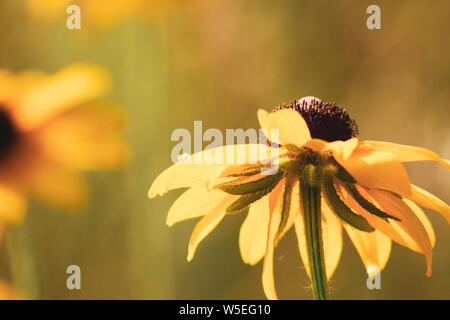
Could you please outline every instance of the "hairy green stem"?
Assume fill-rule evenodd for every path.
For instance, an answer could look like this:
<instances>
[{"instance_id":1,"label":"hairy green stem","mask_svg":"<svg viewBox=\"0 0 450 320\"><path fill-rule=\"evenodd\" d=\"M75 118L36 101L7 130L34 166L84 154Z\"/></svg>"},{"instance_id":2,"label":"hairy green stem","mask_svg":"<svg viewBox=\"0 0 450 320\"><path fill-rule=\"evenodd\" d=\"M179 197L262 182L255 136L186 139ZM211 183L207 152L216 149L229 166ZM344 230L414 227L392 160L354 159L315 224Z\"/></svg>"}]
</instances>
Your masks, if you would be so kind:
<instances>
[{"instance_id":1,"label":"hairy green stem","mask_svg":"<svg viewBox=\"0 0 450 320\"><path fill-rule=\"evenodd\" d=\"M322 236L321 215L321 194L320 179L316 167L309 165L304 168L300 181L300 192L301 206L303 211L306 240L308 256L314 299L319 300L324 300L328 299L328 289L326 271L325 266Z\"/></svg>"}]
</instances>

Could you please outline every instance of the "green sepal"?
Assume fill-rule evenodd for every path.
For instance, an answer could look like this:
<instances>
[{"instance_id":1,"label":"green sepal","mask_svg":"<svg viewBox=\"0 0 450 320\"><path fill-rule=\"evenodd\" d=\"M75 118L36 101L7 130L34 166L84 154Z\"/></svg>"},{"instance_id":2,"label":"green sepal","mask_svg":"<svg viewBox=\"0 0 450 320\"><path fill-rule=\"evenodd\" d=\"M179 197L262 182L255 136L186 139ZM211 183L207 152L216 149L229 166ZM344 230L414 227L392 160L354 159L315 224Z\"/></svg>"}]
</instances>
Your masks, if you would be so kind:
<instances>
[{"instance_id":1,"label":"green sepal","mask_svg":"<svg viewBox=\"0 0 450 320\"><path fill-rule=\"evenodd\" d=\"M320 187L320 180L317 167L311 164L308 164L303 168L300 181L312 187Z\"/></svg>"},{"instance_id":2,"label":"green sepal","mask_svg":"<svg viewBox=\"0 0 450 320\"><path fill-rule=\"evenodd\" d=\"M303 151L302 149L293 144L287 144L282 146L287 149L289 151L295 153L302 153Z\"/></svg>"},{"instance_id":3,"label":"green sepal","mask_svg":"<svg viewBox=\"0 0 450 320\"><path fill-rule=\"evenodd\" d=\"M284 174L284 170L279 169L275 174L269 175L261 175L246 176L227 182L215 186L215 187L230 194L237 195L245 195L255 193L266 189L276 185L281 178L282 178Z\"/></svg>"},{"instance_id":4,"label":"green sepal","mask_svg":"<svg viewBox=\"0 0 450 320\"><path fill-rule=\"evenodd\" d=\"M250 176L256 174L261 173L264 167L267 167L267 165L259 164L247 164L243 165L239 165L228 168L223 172L223 176L231 177L235 177Z\"/></svg>"},{"instance_id":5,"label":"green sepal","mask_svg":"<svg viewBox=\"0 0 450 320\"><path fill-rule=\"evenodd\" d=\"M233 214L238 213L247 209L249 205L260 199L271 191L275 186L275 185L270 188L265 189L258 192L242 195L239 199L235 201L230 205L226 208L226 213L229 214Z\"/></svg>"},{"instance_id":6,"label":"green sepal","mask_svg":"<svg viewBox=\"0 0 450 320\"><path fill-rule=\"evenodd\" d=\"M323 193L328 204L333 211L338 217L352 226L357 229L366 232L373 232L375 229L369 224L365 218L353 212L340 198L335 189L332 177L331 175L324 175L322 181Z\"/></svg>"},{"instance_id":7,"label":"green sepal","mask_svg":"<svg viewBox=\"0 0 450 320\"><path fill-rule=\"evenodd\" d=\"M379 217L384 219L388 222L387 218L390 218L398 221L402 221L400 219L390 215L381 210L362 196L359 192L354 185L348 184L344 184L345 187L359 205L369 212Z\"/></svg>"}]
</instances>

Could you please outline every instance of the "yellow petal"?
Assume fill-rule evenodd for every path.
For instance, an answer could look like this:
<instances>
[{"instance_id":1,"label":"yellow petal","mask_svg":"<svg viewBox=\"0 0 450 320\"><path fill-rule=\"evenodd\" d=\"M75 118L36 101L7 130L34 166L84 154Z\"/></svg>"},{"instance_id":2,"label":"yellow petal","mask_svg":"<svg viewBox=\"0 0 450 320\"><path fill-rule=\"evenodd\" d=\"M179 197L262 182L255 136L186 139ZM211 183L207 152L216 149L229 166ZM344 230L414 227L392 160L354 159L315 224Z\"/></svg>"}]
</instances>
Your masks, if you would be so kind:
<instances>
[{"instance_id":1,"label":"yellow petal","mask_svg":"<svg viewBox=\"0 0 450 320\"><path fill-rule=\"evenodd\" d=\"M174 189L197 186L211 188L214 183L223 171L233 165L246 164L255 164L259 162L267 162L277 158L285 151L280 148L272 148L265 145L257 144L249 144L245 145L228 145L203 151L189 156L181 160L164 171L155 179L149 191L148 196L152 198L163 195L169 191ZM208 159L218 159L217 163L204 163Z\"/></svg>"},{"instance_id":2,"label":"yellow petal","mask_svg":"<svg viewBox=\"0 0 450 320\"><path fill-rule=\"evenodd\" d=\"M267 130L267 138L272 142L284 145L285 144L293 144L301 147L306 142L311 139L310 133L307 124L301 115L297 112L291 109L283 109L269 114L267 111L260 109L257 114L260 125L262 129Z\"/></svg>"},{"instance_id":3,"label":"yellow petal","mask_svg":"<svg viewBox=\"0 0 450 320\"><path fill-rule=\"evenodd\" d=\"M408 199L403 199L403 200L415 214L419 219L423 225L426 230L431 242L432 247L434 247L436 239L435 240L435 235L434 230L431 223L424 212L423 211L417 204L412 201Z\"/></svg>"},{"instance_id":4,"label":"yellow petal","mask_svg":"<svg viewBox=\"0 0 450 320\"><path fill-rule=\"evenodd\" d=\"M275 243L275 239L279 226L281 219L282 199L281 194L283 193L279 192L275 207L271 209L269 203L269 222L267 226L268 229L266 243L266 252L264 257L262 279L263 288L267 298L271 300L276 300L278 299L275 288L274 278L273 263Z\"/></svg>"},{"instance_id":5,"label":"yellow petal","mask_svg":"<svg viewBox=\"0 0 450 320\"><path fill-rule=\"evenodd\" d=\"M217 177L217 171L221 172L226 169L226 166L222 166L203 164L187 164L179 163L172 166L162 172L155 180L150 188L148 195L151 199L157 196L161 196L174 189L193 187L205 187L209 184L207 182L212 176Z\"/></svg>"},{"instance_id":6,"label":"yellow petal","mask_svg":"<svg viewBox=\"0 0 450 320\"><path fill-rule=\"evenodd\" d=\"M242 260L247 264L254 265L260 261L265 254L267 246L267 237L270 213L269 208L269 197L266 196L251 205L246 218L242 225L240 230L239 243Z\"/></svg>"},{"instance_id":7,"label":"yellow petal","mask_svg":"<svg viewBox=\"0 0 450 320\"><path fill-rule=\"evenodd\" d=\"M360 231L347 224L343 224L346 231L358 252L368 273L370 273L370 266L377 266L381 270L384 268L389 258L391 247L391 239L380 231L376 230L371 233Z\"/></svg>"},{"instance_id":8,"label":"yellow petal","mask_svg":"<svg viewBox=\"0 0 450 320\"><path fill-rule=\"evenodd\" d=\"M168 226L172 226L176 223L185 220L198 217L203 216L213 211L222 210L223 206L223 202L229 203L229 198L233 198L237 200L239 196L233 196L217 189L208 191L207 189L198 187L193 187L184 192L172 205L169 210L166 222Z\"/></svg>"},{"instance_id":9,"label":"yellow petal","mask_svg":"<svg viewBox=\"0 0 450 320\"><path fill-rule=\"evenodd\" d=\"M410 180L404 167L400 161L391 153L387 151L374 151L373 149L362 146L359 145L347 160L336 158L336 159L353 177L358 183L366 187L382 189L392 191L398 194L407 196L411 194Z\"/></svg>"},{"instance_id":10,"label":"yellow petal","mask_svg":"<svg viewBox=\"0 0 450 320\"><path fill-rule=\"evenodd\" d=\"M449 169L450 169L450 161L441 157L435 153L425 148L413 146L403 145L389 142L379 141L371 141L363 141L367 144L379 151L389 151L395 155L399 160L403 162L422 161L435 161L440 163Z\"/></svg>"},{"instance_id":11,"label":"yellow petal","mask_svg":"<svg viewBox=\"0 0 450 320\"><path fill-rule=\"evenodd\" d=\"M450 207L443 201L427 191L419 187L412 184L411 186L412 190L412 194L408 198L423 207L431 209L436 211L442 215L447 221L450 225Z\"/></svg>"},{"instance_id":12,"label":"yellow petal","mask_svg":"<svg viewBox=\"0 0 450 320\"><path fill-rule=\"evenodd\" d=\"M24 197L14 190L0 184L0 226L5 222L14 223L18 223L22 222L25 214L26 204Z\"/></svg>"},{"instance_id":13,"label":"yellow petal","mask_svg":"<svg viewBox=\"0 0 450 320\"><path fill-rule=\"evenodd\" d=\"M225 210L232 202L236 200L235 196L231 196L226 197L219 205L215 207L202 218L196 225L191 235L189 242L187 260L190 261L193 259L196 250L201 241L211 232L213 231L223 218L226 214Z\"/></svg>"},{"instance_id":14,"label":"yellow petal","mask_svg":"<svg viewBox=\"0 0 450 320\"><path fill-rule=\"evenodd\" d=\"M343 197L343 199L348 206L352 208L355 212L363 217L368 221L371 226L387 235L393 240L402 245L414 251L420 252L420 248L418 247L416 243L404 230L394 223L394 220L390 220L387 222L379 217L374 215L367 211L356 202L352 196L348 193L346 189L339 185L340 193ZM359 187L357 186L358 191L370 202L378 207L381 207L370 195L365 188ZM388 213L398 218L399 218L391 212Z\"/></svg>"},{"instance_id":15,"label":"yellow petal","mask_svg":"<svg viewBox=\"0 0 450 320\"><path fill-rule=\"evenodd\" d=\"M25 129L31 129L37 127L50 118L70 108L97 97L103 94L106 90L110 81L109 76L105 70L97 66L81 63L66 68L53 75L47 77L37 82L25 90L16 102L17 109L15 113L16 120L21 127Z\"/></svg>"},{"instance_id":16,"label":"yellow petal","mask_svg":"<svg viewBox=\"0 0 450 320\"><path fill-rule=\"evenodd\" d=\"M85 180L78 174L61 168L48 166L39 168L30 179L30 186L32 193L42 200L55 207L67 210L78 210L84 207L88 201L87 185Z\"/></svg>"},{"instance_id":17,"label":"yellow petal","mask_svg":"<svg viewBox=\"0 0 450 320\"><path fill-rule=\"evenodd\" d=\"M93 105L86 105L74 109L67 112L53 120L39 131L39 136L40 142L46 155L61 164L75 170L86 170L113 169L121 167L127 162L128 156L128 151L125 144L120 137L120 131L125 123L123 111L117 107L105 104L97 104Z\"/></svg>"},{"instance_id":18,"label":"yellow petal","mask_svg":"<svg viewBox=\"0 0 450 320\"><path fill-rule=\"evenodd\" d=\"M314 138L305 143L304 147L311 149L318 152L331 151L333 155L336 159L347 160L351 155L358 145L358 138L353 138L346 141L337 141L329 142L319 139Z\"/></svg>"},{"instance_id":19,"label":"yellow petal","mask_svg":"<svg viewBox=\"0 0 450 320\"><path fill-rule=\"evenodd\" d=\"M425 255L427 262L427 276L431 276L432 252L432 243L429 235L424 225L411 208L401 199L387 192L371 189L368 192L373 198L387 213L399 218L402 221L391 221L391 224L399 226L415 241L421 252Z\"/></svg>"},{"instance_id":20,"label":"yellow petal","mask_svg":"<svg viewBox=\"0 0 450 320\"><path fill-rule=\"evenodd\" d=\"M322 212L322 235L324 254L324 260L326 269L327 279L331 278L335 271L339 262L343 244L341 223L337 217L333 213L323 199L321 204ZM295 227L300 255L308 275L310 278L310 271L305 232L304 225L303 215L299 215L295 221Z\"/></svg>"}]
</instances>

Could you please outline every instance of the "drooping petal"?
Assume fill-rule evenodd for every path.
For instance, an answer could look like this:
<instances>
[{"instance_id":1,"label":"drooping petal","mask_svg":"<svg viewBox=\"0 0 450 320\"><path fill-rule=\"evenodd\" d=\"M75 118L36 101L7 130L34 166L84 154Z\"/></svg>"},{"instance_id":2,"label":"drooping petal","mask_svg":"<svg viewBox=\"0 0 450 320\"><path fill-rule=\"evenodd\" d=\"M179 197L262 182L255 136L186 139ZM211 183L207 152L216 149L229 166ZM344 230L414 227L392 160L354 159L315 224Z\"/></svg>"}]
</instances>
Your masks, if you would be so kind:
<instances>
[{"instance_id":1,"label":"drooping petal","mask_svg":"<svg viewBox=\"0 0 450 320\"><path fill-rule=\"evenodd\" d=\"M432 252L432 242L426 228L422 222L410 207L401 199L385 191L371 189L367 191L379 205L387 212L400 219L400 221L391 221L390 224L397 225L405 231L416 243L421 253L425 255L427 262L427 276L431 276Z\"/></svg>"},{"instance_id":2,"label":"drooping petal","mask_svg":"<svg viewBox=\"0 0 450 320\"><path fill-rule=\"evenodd\" d=\"M257 264L265 254L267 246L267 236L270 217L269 204L269 196L265 196L251 205L246 218L242 225L240 230L239 243L242 260L246 263L252 265Z\"/></svg>"},{"instance_id":3,"label":"drooping petal","mask_svg":"<svg viewBox=\"0 0 450 320\"><path fill-rule=\"evenodd\" d=\"M339 220L333 213L324 200L323 199L321 204L322 212L322 237L324 253L324 258L327 276L328 281L331 278L335 271L339 262L343 246L341 222ZM306 240L305 230L304 226L303 215L299 215L295 220L295 228L297 236L299 251L308 276L310 277L310 271Z\"/></svg>"},{"instance_id":4,"label":"drooping petal","mask_svg":"<svg viewBox=\"0 0 450 320\"><path fill-rule=\"evenodd\" d=\"M232 199L236 200L240 197L231 195L217 189L211 190L199 187L193 187L184 192L172 205L169 210L166 222L168 226L172 226L176 223L185 220L198 217L203 216L215 210L222 211L224 206L224 203L229 204Z\"/></svg>"},{"instance_id":5,"label":"drooping petal","mask_svg":"<svg viewBox=\"0 0 450 320\"><path fill-rule=\"evenodd\" d=\"M336 159L352 176L359 184L367 187L387 190L395 192L398 194L406 196L411 194L410 180L404 167L400 161L393 154L388 151L376 151L370 148L358 146L347 160L336 158Z\"/></svg>"},{"instance_id":6,"label":"drooping petal","mask_svg":"<svg viewBox=\"0 0 450 320\"><path fill-rule=\"evenodd\" d=\"M68 67L51 76L46 77L25 89L15 102L17 107L14 113L15 118L17 122L25 130L36 128L50 118L70 108L102 95L106 90L110 81L109 76L105 70L97 66L86 64L77 64Z\"/></svg>"},{"instance_id":7,"label":"drooping petal","mask_svg":"<svg viewBox=\"0 0 450 320\"><path fill-rule=\"evenodd\" d=\"M276 200L276 204L272 209L269 203L269 222L267 226L266 252L264 257L262 277L263 288L266 295L268 299L274 300L278 299L275 288L274 278L273 263L275 243L275 240L281 219L282 202L282 198L281 193L278 193L278 197ZM269 196L270 199L270 193Z\"/></svg>"},{"instance_id":8,"label":"drooping petal","mask_svg":"<svg viewBox=\"0 0 450 320\"><path fill-rule=\"evenodd\" d=\"M260 109L257 114L260 125L262 129L267 130L267 138L272 142L284 145L285 144L293 144L301 147L306 142L311 139L310 133L307 124L301 115L296 111L289 109L285 109L270 113L264 110Z\"/></svg>"},{"instance_id":9,"label":"drooping petal","mask_svg":"<svg viewBox=\"0 0 450 320\"><path fill-rule=\"evenodd\" d=\"M368 140L363 142L368 145L369 145L378 151L389 151L395 155L399 160L403 162L422 161L435 161L440 163L449 169L450 169L450 161L441 157L435 153L425 148L414 146L403 145L389 142L379 141L372 141Z\"/></svg>"},{"instance_id":10,"label":"drooping petal","mask_svg":"<svg viewBox=\"0 0 450 320\"><path fill-rule=\"evenodd\" d=\"M340 192L346 204L358 214L365 218L369 223L372 226L377 230L382 232L398 243L414 251L420 252L420 248L419 248L414 240L401 228L397 225L393 224L394 220L389 220L389 222L367 211L361 206L359 204L343 186L339 186ZM373 204L381 207L377 203L364 188L359 187L358 190L364 197ZM390 211L389 214L393 214Z\"/></svg>"},{"instance_id":11,"label":"drooping petal","mask_svg":"<svg viewBox=\"0 0 450 320\"><path fill-rule=\"evenodd\" d=\"M26 202L24 198L21 194L14 190L5 186L0 185L0 225L5 222L14 223L19 223L23 220L25 212L26 206Z\"/></svg>"},{"instance_id":12,"label":"drooping petal","mask_svg":"<svg viewBox=\"0 0 450 320\"><path fill-rule=\"evenodd\" d=\"M187 260L190 261L193 259L196 250L201 241L210 233L214 230L221 221L226 214L225 210L235 199L234 195L227 197L203 217L196 225L192 233L189 241L188 250Z\"/></svg>"},{"instance_id":13,"label":"drooping petal","mask_svg":"<svg viewBox=\"0 0 450 320\"><path fill-rule=\"evenodd\" d=\"M259 162L265 163L278 158L284 151L280 148L274 148L260 144L248 144L246 145L228 145L210 149L191 155L168 168L159 175L153 183L149 191L148 196L152 198L163 195L170 190L180 188L197 186L201 186L211 188L222 172L231 166L243 164L255 164ZM209 160L215 159L214 164Z\"/></svg>"},{"instance_id":14,"label":"drooping petal","mask_svg":"<svg viewBox=\"0 0 450 320\"><path fill-rule=\"evenodd\" d=\"M384 268L389 258L391 247L391 239L380 231L376 230L370 233L360 231L346 224L343 225L346 231L358 252L368 273L370 272L371 266L377 266L381 270Z\"/></svg>"},{"instance_id":15,"label":"drooping petal","mask_svg":"<svg viewBox=\"0 0 450 320\"><path fill-rule=\"evenodd\" d=\"M417 204L412 201L408 199L403 199L403 200L415 214L419 219L425 228L430 239L432 247L434 247L436 239L435 240L435 235L434 230L431 223L424 212L423 211Z\"/></svg>"},{"instance_id":16,"label":"drooping petal","mask_svg":"<svg viewBox=\"0 0 450 320\"><path fill-rule=\"evenodd\" d=\"M100 104L86 105L71 110L56 118L46 125L41 128L38 132L40 143L46 155L63 165L76 170L86 170L113 169L123 166L126 162L128 158L128 151L124 143L120 137L120 131L123 127L125 122L124 115L122 110L112 105Z\"/></svg>"},{"instance_id":17,"label":"drooping petal","mask_svg":"<svg viewBox=\"0 0 450 320\"><path fill-rule=\"evenodd\" d=\"M412 190L412 194L408 198L423 207L431 209L441 214L447 221L450 225L450 207L443 201L434 195L423 189L419 187L412 184L411 186Z\"/></svg>"}]
</instances>

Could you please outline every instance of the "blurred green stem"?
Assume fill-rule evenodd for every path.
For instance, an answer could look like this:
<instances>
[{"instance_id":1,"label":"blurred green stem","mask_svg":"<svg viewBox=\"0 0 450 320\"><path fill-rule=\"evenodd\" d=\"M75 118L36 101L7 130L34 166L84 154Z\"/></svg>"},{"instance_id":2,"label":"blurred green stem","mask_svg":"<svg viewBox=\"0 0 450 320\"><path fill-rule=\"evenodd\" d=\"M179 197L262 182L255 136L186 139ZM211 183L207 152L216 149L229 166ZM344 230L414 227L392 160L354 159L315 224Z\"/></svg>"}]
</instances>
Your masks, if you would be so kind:
<instances>
[{"instance_id":1,"label":"blurred green stem","mask_svg":"<svg viewBox=\"0 0 450 320\"><path fill-rule=\"evenodd\" d=\"M25 294L26 298L31 299L39 299L39 280L36 262L35 259L33 243L29 233L29 229L27 221L24 221L20 226L12 226L7 229L5 233L6 237L6 243L11 267L12 279L14 286L16 287Z\"/></svg>"}]
</instances>

